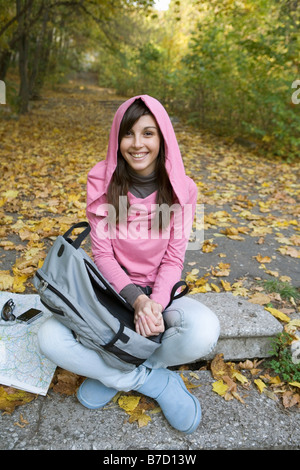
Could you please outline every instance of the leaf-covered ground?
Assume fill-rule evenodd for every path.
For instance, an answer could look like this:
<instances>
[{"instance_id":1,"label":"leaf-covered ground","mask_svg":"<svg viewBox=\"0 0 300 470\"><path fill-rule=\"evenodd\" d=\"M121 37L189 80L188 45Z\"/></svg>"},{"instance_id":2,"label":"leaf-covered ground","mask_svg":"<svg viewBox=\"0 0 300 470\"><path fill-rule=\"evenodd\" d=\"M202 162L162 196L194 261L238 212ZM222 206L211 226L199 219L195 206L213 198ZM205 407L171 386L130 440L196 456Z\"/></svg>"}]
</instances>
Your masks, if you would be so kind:
<instances>
[{"instance_id":1,"label":"leaf-covered ground","mask_svg":"<svg viewBox=\"0 0 300 470\"><path fill-rule=\"evenodd\" d=\"M9 113L1 114L0 131L1 172L0 195L1 232L0 287L3 291L11 289L20 292L30 289L29 281L51 240L62 232L74 222L85 218L86 174L98 160L105 158L109 131L113 115L122 98L115 96L112 92L79 82L70 82L54 91L46 90L42 101L33 102L30 114L16 119ZM187 251L184 275L194 269L193 275L198 278L209 273L208 279L220 289L224 289L221 280L233 283L240 280L249 287L249 282L259 278L286 281L299 288L300 230L299 226L300 204L299 162L287 163L277 160L266 160L230 142L183 125L175 119L175 128L182 152L187 173L195 180L199 189L198 203L204 205L204 244L201 250Z\"/></svg>"},{"instance_id":2,"label":"leaf-covered ground","mask_svg":"<svg viewBox=\"0 0 300 470\"><path fill-rule=\"evenodd\" d=\"M204 243L201 249L187 252L183 276L189 282L192 292L229 291L267 307L287 325L289 320L299 318L300 205L299 162L288 163L278 160L268 160L232 142L186 126L175 118L174 126L182 152L187 173L195 180L199 189L198 203L204 205L204 225L198 221L194 228L204 228ZM22 293L35 292L31 282L36 269L42 262L52 241L74 223L85 219L86 175L96 162L105 158L109 132L114 112L123 99L88 82L71 81L53 90L45 90L42 101L33 102L31 112L18 118L2 109L0 128L1 179L0 188L0 290ZM55 387L59 389L64 382L63 373L55 378ZM290 326L291 334L300 335L297 322ZM78 377L71 381L73 387L78 386ZM263 284L261 280L268 280L268 285Z\"/></svg>"}]
</instances>

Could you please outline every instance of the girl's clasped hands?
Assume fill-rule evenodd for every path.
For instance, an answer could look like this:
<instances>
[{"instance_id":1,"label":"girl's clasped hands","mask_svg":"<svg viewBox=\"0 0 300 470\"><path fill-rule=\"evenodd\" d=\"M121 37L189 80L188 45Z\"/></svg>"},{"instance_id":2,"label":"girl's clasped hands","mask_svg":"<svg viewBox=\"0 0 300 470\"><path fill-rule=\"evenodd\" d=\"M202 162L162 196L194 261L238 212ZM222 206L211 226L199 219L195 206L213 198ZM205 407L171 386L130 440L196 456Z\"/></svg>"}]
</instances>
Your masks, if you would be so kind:
<instances>
[{"instance_id":1,"label":"girl's clasped hands","mask_svg":"<svg viewBox=\"0 0 300 470\"><path fill-rule=\"evenodd\" d=\"M135 311L134 316L134 320L136 332L145 337L154 336L158 335L164 332L165 328L162 314L163 308L161 305L152 300L146 295L142 294L136 300L133 305Z\"/></svg>"}]
</instances>

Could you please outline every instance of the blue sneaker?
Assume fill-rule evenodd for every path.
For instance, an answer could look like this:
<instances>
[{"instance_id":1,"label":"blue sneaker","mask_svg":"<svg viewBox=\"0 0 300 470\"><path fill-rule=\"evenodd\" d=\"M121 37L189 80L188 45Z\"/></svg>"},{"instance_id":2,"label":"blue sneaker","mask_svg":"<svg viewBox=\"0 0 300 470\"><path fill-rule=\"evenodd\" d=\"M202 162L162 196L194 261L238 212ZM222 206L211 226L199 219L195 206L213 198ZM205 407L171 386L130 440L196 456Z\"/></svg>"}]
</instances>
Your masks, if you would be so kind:
<instances>
[{"instance_id":1,"label":"blue sneaker","mask_svg":"<svg viewBox=\"0 0 300 470\"><path fill-rule=\"evenodd\" d=\"M100 409L104 407L116 394L117 390L107 387L99 381L94 379L87 378L81 385L77 391L77 397L80 403L84 406L90 409Z\"/></svg>"}]
</instances>

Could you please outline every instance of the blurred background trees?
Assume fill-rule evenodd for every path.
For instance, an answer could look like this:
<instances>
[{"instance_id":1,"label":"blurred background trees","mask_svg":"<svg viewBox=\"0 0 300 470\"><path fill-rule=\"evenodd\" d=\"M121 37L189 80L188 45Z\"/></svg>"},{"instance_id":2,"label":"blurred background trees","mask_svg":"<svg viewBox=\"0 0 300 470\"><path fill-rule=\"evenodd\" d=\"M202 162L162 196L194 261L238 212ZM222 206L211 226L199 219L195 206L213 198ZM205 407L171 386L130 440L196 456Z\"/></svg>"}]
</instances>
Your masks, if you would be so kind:
<instances>
[{"instance_id":1,"label":"blurred background trees","mask_svg":"<svg viewBox=\"0 0 300 470\"><path fill-rule=\"evenodd\" d=\"M21 113L27 112L30 100L40 97L45 81L53 85L68 78L72 72L88 70L98 75L98 85L115 89L117 93L125 97L144 93L160 99L170 112L191 124L245 143L269 153L291 159L299 156L300 132L300 104L291 99L295 90L292 85L300 76L299 45L300 0L171 0L168 11L159 11L153 7L153 0L136 1L130 0L18 0L11 2L0 0L0 79L5 81L9 90L10 72L18 73L19 81L18 88L11 100L15 100Z\"/></svg>"}]
</instances>

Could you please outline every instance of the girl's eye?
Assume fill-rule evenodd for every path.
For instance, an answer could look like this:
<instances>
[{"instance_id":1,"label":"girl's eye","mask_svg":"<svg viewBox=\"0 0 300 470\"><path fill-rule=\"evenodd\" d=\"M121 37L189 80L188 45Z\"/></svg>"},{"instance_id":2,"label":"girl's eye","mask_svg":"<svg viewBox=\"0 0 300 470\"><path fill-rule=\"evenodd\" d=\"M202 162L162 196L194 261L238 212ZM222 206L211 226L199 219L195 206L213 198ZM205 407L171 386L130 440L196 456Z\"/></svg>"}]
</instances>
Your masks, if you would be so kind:
<instances>
[{"instance_id":1,"label":"girl's eye","mask_svg":"<svg viewBox=\"0 0 300 470\"><path fill-rule=\"evenodd\" d=\"M144 136L147 137L151 137L155 135L155 131L147 130L146 129L143 133ZM130 130L125 133L124 137L130 137L134 135L134 131L132 130Z\"/></svg>"}]
</instances>

